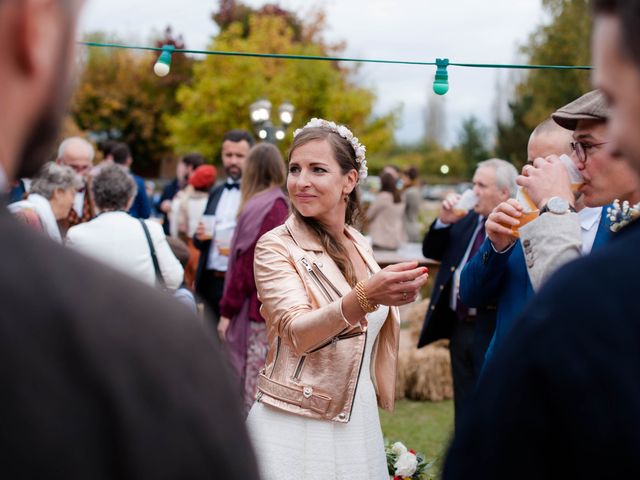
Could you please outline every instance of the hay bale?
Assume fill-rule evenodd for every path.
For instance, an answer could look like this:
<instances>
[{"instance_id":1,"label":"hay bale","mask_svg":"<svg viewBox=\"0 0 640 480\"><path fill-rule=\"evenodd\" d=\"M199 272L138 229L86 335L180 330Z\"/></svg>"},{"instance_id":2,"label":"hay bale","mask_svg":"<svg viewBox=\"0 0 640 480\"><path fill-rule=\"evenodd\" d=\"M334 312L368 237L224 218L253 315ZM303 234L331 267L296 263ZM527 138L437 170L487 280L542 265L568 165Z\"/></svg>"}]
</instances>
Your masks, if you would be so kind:
<instances>
[{"instance_id":1,"label":"hay bale","mask_svg":"<svg viewBox=\"0 0 640 480\"><path fill-rule=\"evenodd\" d=\"M402 313L403 325L408 325L409 331L409 345L405 345L399 352L396 388L396 399L407 398L414 400L423 400L438 401L453 398L453 388L448 340L439 340L420 349L415 349L429 303L429 298L408 306Z\"/></svg>"},{"instance_id":2,"label":"hay bale","mask_svg":"<svg viewBox=\"0 0 640 480\"><path fill-rule=\"evenodd\" d=\"M409 352L410 358L409 360L412 366L406 374L405 387L405 396L410 399L438 401L453 398L453 387L448 340L433 343L421 349L415 349Z\"/></svg>"},{"instance_id":3,"label":"hay bale","mask_svg":"<svg viewBox=\"0 0 640 480\"><path fill-rule=\"evenodd\" d=\"M401 313L403 325L408 326L410 333L411 343L416 346L424 320L429 304L430 299L428 298L423 300L415 302L412 304L407 306L405 310Z\"/></svg>"}]
</instances>

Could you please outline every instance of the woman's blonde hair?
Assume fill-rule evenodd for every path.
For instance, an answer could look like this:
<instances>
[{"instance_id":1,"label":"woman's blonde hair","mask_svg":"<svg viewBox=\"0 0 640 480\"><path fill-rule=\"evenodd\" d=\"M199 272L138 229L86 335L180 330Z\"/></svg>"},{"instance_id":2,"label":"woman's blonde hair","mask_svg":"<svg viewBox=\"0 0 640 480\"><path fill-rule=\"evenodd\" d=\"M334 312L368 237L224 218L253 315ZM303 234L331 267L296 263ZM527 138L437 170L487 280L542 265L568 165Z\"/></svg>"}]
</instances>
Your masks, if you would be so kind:
<instances>
[{"instance_id":1,"label":"woman's blonde hair","mask_svg":"<svg viewBox=\"0 0 640 480\"><path fill-rule=\"evenodd\" d=\"M267 143L260 143L251 149L244 166L241 187L241 200L239 210L240 213L247 202L256 194L275 186L283 187L286 177L286 167L283 159L279 151L274 145Z\"/></svg>"}]
</instances>

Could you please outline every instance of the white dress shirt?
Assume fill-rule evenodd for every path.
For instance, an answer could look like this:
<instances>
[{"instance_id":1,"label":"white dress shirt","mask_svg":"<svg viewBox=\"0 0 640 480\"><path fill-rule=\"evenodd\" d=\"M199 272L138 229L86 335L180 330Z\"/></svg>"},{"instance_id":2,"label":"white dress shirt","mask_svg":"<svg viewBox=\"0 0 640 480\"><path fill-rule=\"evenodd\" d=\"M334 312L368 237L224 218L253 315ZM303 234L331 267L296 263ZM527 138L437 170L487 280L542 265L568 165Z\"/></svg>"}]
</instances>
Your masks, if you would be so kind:
<instances>
[{"instance_id":1,"label":"white dress shirt","mask_svg":"<svg viewBox=\"0 0 640 480\"><path fill-rule=\"evenodd\" d=\"M593 208L585 207L577 213L580 219L582 242L582 254L587 255L591 252L593 245L596 236L602 213L602 207Z\"/></svg>"},{"instance_id":2,"label":"white dress shirt","mask_svg":"<svg viewBox=\"0 0 640 480\"><path fill-rule=\"evenodd\" d=\"M482 227L483 229L483 224L484 216L478 216L478 222L467 247L465 253L455 271L453 276L453 280L449 304L450 308L454 311L456 310L458 296L459 292L460 280L462 270L468 261L470 252L477 234ZM451 224L445 224L438 218L435 225L436 229L446 228L451 226ZM475 309L469 309L471 313Z\"/></svg>"},{"instance_id":3,"label":"white dress shirt","mask_svg":"<svg viewBox=\"0 0 640 480\"><path fill-rule=\"evenodd\" d=\"M220 253L219 246L222 242L229 245L237 222L238 211L241 199L240 190L235 188L231 189L225 188L218 203L215 213L215 221L214 234L209 252L209 256L207 260L207 269L226 272L228 268L229 257ZM232 179L226 179L228 184L234 183Z\"/></svg>"},{"instance_id":4,"label":"white dress shirt","mask_svg":"<svg viewBox=\"0 0 640 480\"><path fill-rule=\"evenodd\" d=\"M74 199L73 208L79 217L82 217L83 214L84 198L86 190L76 192Z\"/></svg>"}]
</instances>

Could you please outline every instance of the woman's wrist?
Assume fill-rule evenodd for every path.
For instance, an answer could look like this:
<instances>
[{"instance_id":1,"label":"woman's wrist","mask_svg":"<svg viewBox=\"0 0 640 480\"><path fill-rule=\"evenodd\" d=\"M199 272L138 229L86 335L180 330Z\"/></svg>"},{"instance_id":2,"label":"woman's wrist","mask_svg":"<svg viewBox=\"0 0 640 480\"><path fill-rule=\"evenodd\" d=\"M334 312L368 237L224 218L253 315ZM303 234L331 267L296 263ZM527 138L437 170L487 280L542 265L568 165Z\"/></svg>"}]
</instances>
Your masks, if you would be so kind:
<instances>
[{"instance_id":1,"label":"woman's wrist","mask_svg":"<svg viewBox=\"0 0 640 480\"><path fill-rule=\"evenodd\" d=\"M342 315L345 322L348 326L353 327L359 326L363 329L366 329L367 323L366 317L360 306L354 289L342 298L340 306Z\"/></svg>"},{"instance_id":2,"label":"woman's wrist","mask_svg":"<svg viewBox=\"0 0 640 480\"><path fill-rule=\"evenodd\" d=\"M358 302L362 310L365 314L375 312L379 307L379 305L372 301L367 294L366 286L368 281L364 280L357 283L354 289L355 290Z\"/></svg>"}]
</instances>

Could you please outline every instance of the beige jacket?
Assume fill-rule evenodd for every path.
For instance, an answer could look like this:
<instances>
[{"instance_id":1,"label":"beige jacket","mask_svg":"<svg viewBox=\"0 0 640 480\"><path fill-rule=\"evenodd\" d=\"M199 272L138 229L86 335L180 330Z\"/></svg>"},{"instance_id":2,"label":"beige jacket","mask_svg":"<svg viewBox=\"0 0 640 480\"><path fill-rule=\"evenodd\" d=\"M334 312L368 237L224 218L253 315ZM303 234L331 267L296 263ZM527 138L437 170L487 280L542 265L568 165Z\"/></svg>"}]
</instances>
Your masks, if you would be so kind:
<instances>
[{"instance_id":1,"label":"beige jacket","mask_svg":"<svg viewBox=\"0 0 640 480\"><path fill-rule=\"evenodd\" d=\"M283 410L308 417L343 422L349 422L364 353L366 334L358 327L350 326L342 314L340 298L352 290L336 265L324 251L319 240L302 222L291 216L285 224L265 234L258 242L255 252L255 275L258 297L262 303L261 312L267 323L269 348L265 367L258 379L258 400ZM392 308L375 342L371 360L372 377L380 407L393 410L400 323L397 306ZM352 239L372 272L380 270L364 238L353 228L347 227L346 232Z\"/></svg>"},{"instance_id":2,"label":"beige jacket","mask_svg":"<svg viewBox=\"0 0 640 480\"><path fill-rule=\"evenodd\" d=\"M369 225L369 234L375 247L394 250L399 248L406 240L405 228L403 223L405 208L405 202L394 203L393 196L390 192L383 191L378 193L374 201L367 210L366 215Z\"/></svg>"}]
</instances>

